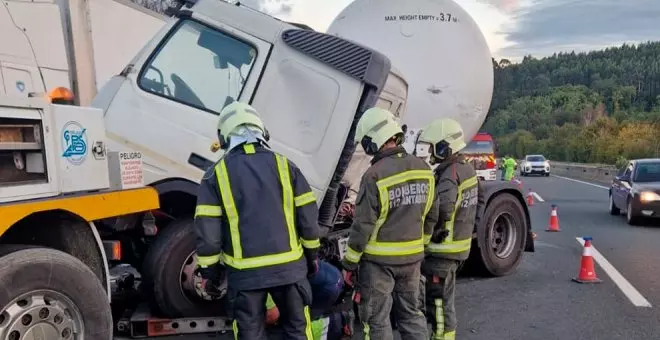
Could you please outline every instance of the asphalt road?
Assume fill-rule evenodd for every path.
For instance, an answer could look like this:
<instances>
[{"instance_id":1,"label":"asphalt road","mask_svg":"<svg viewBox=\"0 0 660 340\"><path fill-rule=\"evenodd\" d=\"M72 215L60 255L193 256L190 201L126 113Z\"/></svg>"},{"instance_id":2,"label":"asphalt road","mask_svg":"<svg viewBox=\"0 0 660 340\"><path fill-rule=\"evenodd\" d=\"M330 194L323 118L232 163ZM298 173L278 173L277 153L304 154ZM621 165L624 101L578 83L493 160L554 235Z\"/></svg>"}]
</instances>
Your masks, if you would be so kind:
<instances>
[{"instance_id":1,"label":"asphalt road","mask_svg":"<svg viewBox=\"0 0 660 340\"><path fill-rule=\"evenodd\" d=\"M607 209L608 195L606 187L554 177L523 177L525 192L531 189L543 202L538 201L530 208L533 230L538 234L535 253L527 253L517 273L507 277L486 279L461 278L457 287L457 308L459 324L457 335L461 340L548 340L552 339L573 340L636 340L660 339L660 230L657 222L650 222L645 225L633 227L626 224L623 216L610 216ZM599 284L580 284L571 281L579 271L582 246L575 238L591 235L595 249L603 256L597 259L596 273L603 282ZM549 233L544 231L548 225L551 204L557 205L561 232ZM172 338L191 340L209 339L209 336ZM603 268L603 257L608 263Z\"/></svg>"},{"instance_id":2,"label":"asphalt road","mask_svg":"<svg viewBox=\"0 0 660 340\"><path fill-rule=\"evenodd\" d=\"M508 277L482 280L466 279L458 286L459 335L461 339L523 339L527 340L540 339L660 339L660 275L660 264L656 259L660 258L660 228L651 221L644 226L632 227L626 224L623 216L609 216L607 187L597 186L555 177L524 177L523 181L526 193L530 189L543 199L530 208L533 230L538 234L535 253L527 254L518 272ZM608 275L597 261L596 272L603 283L582 285L571 281L578 273L582 249L575 237L593 236L593 245L624 279L645 298L652 307L637 307ZM561 233L550 233L543 231L547 228L552 203L557 206ZM637 305L641 304L638 298L633 296ZM630 294L630 288L624 288Z\"/></svg>"}]
</instances>

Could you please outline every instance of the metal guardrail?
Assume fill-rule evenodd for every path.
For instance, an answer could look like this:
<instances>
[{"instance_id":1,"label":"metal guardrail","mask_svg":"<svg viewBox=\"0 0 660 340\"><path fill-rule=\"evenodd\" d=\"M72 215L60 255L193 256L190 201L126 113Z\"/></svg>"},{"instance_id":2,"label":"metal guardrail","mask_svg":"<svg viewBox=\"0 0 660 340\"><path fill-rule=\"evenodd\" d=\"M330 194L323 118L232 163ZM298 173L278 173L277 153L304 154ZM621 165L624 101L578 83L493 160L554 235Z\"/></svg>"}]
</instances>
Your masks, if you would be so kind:
<instances>
[{"instance_id":1,"label":"metal guardrail","mask_svg":"<svg viewBox=\"0 0 660 340\"><path fill-rule=\"evenodd\" d=\"M551 173L561 176L607 184L611 183L618 171L616 167L612 165L594 164L567 163L563 162L550 161L551 169Z\"/></svg>"},{"instance_id":2,"label":"metal guardrail","mask_svg":"<svg viewBox=\"0 0 660 340\"><path fill-rule=\"evenodd\" d=\"M598 164L586 164L582 163L560 162L550 160L551 174L604 184L610 184L619 170L614 165ZM500 157L497 159L498 169L502 161ZM515 160L518 164L522 164L522 160Z\"/></svg>"}]
</instances>

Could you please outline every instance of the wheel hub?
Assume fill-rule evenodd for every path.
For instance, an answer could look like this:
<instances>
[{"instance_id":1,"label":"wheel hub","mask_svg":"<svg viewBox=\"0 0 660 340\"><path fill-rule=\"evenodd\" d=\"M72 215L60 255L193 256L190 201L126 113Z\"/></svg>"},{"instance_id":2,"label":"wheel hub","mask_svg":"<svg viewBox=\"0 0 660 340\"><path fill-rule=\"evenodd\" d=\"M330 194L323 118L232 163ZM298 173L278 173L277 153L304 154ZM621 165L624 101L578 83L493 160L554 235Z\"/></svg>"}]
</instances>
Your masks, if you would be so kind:
<instances>
[{"instance_id":1,"label":"wheel hub","mask_svg":"<svg viewBox=\"0 0 660 340\"><path fill-rule=\"evenodd\" d=\"M513 217L507 213L501 213L495 220L492 226L490 237L490 244L496 257L502 258L506 258L510 256L514 250L517 233L515 226L513 222Z\"/></svg>"},{"instance_id":2,"label":"wheel hub","mask_svg":"<svg viewBox=\"0 0 660 340\"><path fill-rule=\"evenodd\" d=\"M217 297L211 296L204 291L203 286L203 279L197 275L195 275L195 270L197 266L195 256L193 251L186 259L181 270L181 288L186 296L200 298L209 301L220 299L225 296L227 285L227 279L223 281L219 290L224 293Z\"/></svg>"},{"instance_id":3,"label":"wheel hub","mask_svg":"<svg viewBox=\"0 0 660 340\"><path fill-rule=\"evenodd\" d=\"M83 327L82 316L73 302L62 294L50 291L38 291L25 294L16 299L5 307L0 314L0 338L8 340L83 340Z\"/></svg>"}]
</instances>

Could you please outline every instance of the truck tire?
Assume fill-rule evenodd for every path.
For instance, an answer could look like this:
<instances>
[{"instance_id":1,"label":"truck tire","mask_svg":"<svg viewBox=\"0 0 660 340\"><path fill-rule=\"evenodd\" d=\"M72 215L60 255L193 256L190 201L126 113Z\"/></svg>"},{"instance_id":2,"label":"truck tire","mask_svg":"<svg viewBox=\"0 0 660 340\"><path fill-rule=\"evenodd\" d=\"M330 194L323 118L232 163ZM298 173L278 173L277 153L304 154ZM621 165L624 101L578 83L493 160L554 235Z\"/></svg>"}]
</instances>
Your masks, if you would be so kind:
<instances>
[{"instance_id":1,"label":"truck tire","mask_svg":"<svg viewBox=\"0 0 660 340\"><path fill-rule=\"evenodd\" d=\"M146 254L141 273L143 277L142 290L155 312L160 312L161 316L173 318L186 317L222 316L226 314L224 310L224 298L217 300L206 300L194 290L190 280L194 280L193 274L194 266L192 256L196 246L196 236L193 229L193 218L182 218L169 223L167 227L157 235Z\"/></svg>"},{"instance_id":2,"label":"truck tire","mask_svg":"<svg viewBox=\"0 0 660 340\"><path fill-rule=\"evenodd\" d=\"M472 250L471 257L476 265L478 273L488 276L505 276L514 272L522 261L528 229L524 209L518 199L509 193L502 193L491 200L488 204L484 213L484 220L477 230L477 236L478 248Z\"/></svg>"},{"instance_id":3,"label":"truck tire","mask_svg":"<svg viewBox=\"0 0 660 340\"><path fill-rule=\"evenodd\" d=\"M66 253L54 249L29 246L4 245L0 247L0 288L0 322L0 339L38 338L51 339L73 339L78 337L88 339L112 340L113 326L110 304L104 286L90 268L78 259ZM76 336L73 330L83 332Z\"/></svg>"}]
</instances>

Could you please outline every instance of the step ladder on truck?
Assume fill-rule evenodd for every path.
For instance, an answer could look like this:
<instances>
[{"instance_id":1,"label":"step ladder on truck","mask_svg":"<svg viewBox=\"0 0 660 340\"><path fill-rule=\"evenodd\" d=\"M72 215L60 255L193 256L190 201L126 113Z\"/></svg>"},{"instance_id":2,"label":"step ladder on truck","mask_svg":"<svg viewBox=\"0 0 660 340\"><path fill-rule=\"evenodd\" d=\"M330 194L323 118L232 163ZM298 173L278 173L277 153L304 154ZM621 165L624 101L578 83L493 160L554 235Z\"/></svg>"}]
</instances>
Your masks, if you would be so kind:
<instances>
[{"instance_id":1,"label":"step ladder on truck","mask_svg":"<svg viewBox=\"0 0 660 340\"><path fill-rule=\"evenodd\" d=\"M143 186L141 156L139 152L109 152L106 148L106 139L102 111L98 109L54 104L43 98L0 98L0 284L3 288L0 298L0 339L75 339L81 337L92 339L112 339L113 328L132 337L211 331L218 332L231 330L224 318L154 319L137 301L139 277L131 267L117 264L123 261L120 240L106 237L103 225L141 225L143 234L155 233L156 229L151 211L159 208L158 194L154 188Z\"/></svg>"}]
</instances>

